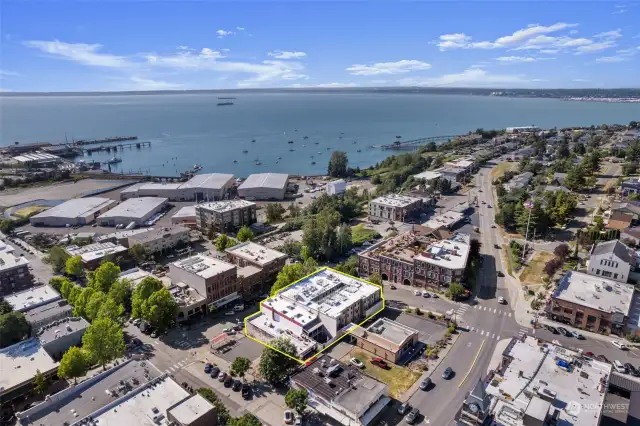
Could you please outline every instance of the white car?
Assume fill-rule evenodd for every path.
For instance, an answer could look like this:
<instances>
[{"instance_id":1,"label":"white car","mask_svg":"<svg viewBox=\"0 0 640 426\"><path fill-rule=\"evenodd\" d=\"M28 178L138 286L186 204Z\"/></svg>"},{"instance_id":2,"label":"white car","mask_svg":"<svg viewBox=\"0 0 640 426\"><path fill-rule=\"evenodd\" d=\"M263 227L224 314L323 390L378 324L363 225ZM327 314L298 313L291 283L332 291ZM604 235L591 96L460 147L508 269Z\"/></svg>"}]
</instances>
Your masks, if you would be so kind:
<instances>
[{"instance_id":1,"label":"white car","mask_svg":"<svg viewBox=\"0 0 640 426\"><path fill-rule=\"evenodd\" d=\"M225 312L224 316L233 316L237 313L233 310L232 310Z\"/></svg>"},{"instance_id":2,"label":"white car","mask_svg":"<svg viewBox=\"0 0 640 426\"><path fill-rule=\"evenodd\" d=\"M498 298L498 303L502 304L506 304L506 300L505 298L501 296L501 297Z\"/></svg>"},{"instance_id":3,"label":"white car","mask_svg":"<svg viewBox=\"0 0 640 426\"><path fill-rule=\"evenodd\" d=\"M233 308L234 311L237 312L243 311L245 307L244 307L243 303L242 305L235 305Z\"/></svg>"},{"instance_id":4,"label":"white car","mask_svg":"<svg viewBox=\"0 0 640 426\"><path fill-rule=\"evenodd\" d=\"M628 347L623 343L621 343L615 340L612 340L611 343L618 348L622 350L628 350Z\"/></svg>"},{"instance_id":5,"label":"white car","mask_svg":"<svg viewBox=\"0 0 640 426\"><path fill-rule=\"evenodd\" d=\"M419 296L421 296L421 292L419 290L415 290L414 293L414 295Z\"/></svg>"},{"instance_id":6,"label":"white car","mask_svg":"<svg viewBox=\"0 0 640 426\"><path fill-rule=\"evenodd\" d=\"M350 361L350 363L358 368L364 368L364 366L363 362L356 358L351 358Z\"/></svg>"}]
</instances>

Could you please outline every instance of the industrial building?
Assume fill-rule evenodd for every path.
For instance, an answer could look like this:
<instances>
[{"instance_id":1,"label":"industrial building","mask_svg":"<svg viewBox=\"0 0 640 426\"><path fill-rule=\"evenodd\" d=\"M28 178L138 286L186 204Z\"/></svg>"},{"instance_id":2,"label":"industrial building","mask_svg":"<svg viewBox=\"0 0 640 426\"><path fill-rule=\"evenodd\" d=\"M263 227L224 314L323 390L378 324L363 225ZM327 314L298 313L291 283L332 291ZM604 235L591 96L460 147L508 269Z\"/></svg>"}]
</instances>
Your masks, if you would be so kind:
<instances>
[{"instance_id":1,"label":"industrial building","mask_svg":"<svg viewBox=\"0 0 640 426\"><path fill-rule=\"evenodd\" d=\"M4 300L10 304L15 312L26 312L30 310L49 303L60 300L61 298L60 294L52 287L48 285L44 285L42 286L34 287L27 290L9 295L4 297Z\"/></svg>"},{"instance_id":2,"label":"industrial building","mask_svg":"<svg viewBox=\"0 0 640 426\"><path fill-rule=\"evenodd\" d=\"M429 287L439 288L447 285L454 281L461 281L467 264L470 250L470 238L469 234L454 233L448 239L442 240L433 233L422 233L412 230L376 244L359 253L359 274L363 276L369 276L377 272L384 281L422 287Z\"/></svg>"},{"instance_id":3,"label":"industrial building","mask_svg":"<svg viewBox=\"0 0 640 426\"><path fill-rule=\"evenodd\" d=\"M331 181L327 183L326 188L326 193L330 196L339 195L343 194L346 190L347 185L345 181L343 180L334 180L336 181Z\"/></svg>"},{"instance_id":4,"label":"industrial building","mask_svg":"<svg viewBox=\"0 0 640 426\"><path fill-rule=\"evenodd\" d=\"M71 245L64 248L65 252L70 256L80 256L83 264L86 269L92 270L96 268L106 259L114 259L119 256L126 256L128 250L126 247L109 242L103 243L94 243L83 246Z\"/></svg>"},{"instance_id":5,"label":"industrial building","mask_svg":"<svg viewBox=\"0 0 640 426\"><path fill-rule=\"evenodd\" d=\"M237 229L243 226L249 226L257 221L257 207L255 203L244 200L229 200L198 204L196 207L196 219L198 228L203 232L207 232L212 225L219 230L230 230Z\"/></svg>"},{"instance_id":6,"label":"industrial building","mask_svg":"<svg viewBox=\"0 0 640 426\"><path fill-rule=\"evenodd\" d=\"M128 199L109 211L101 215L97 219L98 223L102 226L128 225L133 222L138 226L141 226L155 215L166 209L168 202L168 198L145 197Z\"/></svg>"},{"instance_id":7,"label":"industrial building","mask_svg":"<svg viewBox=\"0 0 640 426\"><path fill-rule=\"evenodd\" d=\"M241 299L240 290L237 278L237 266L214 258L201 255L197 255L170 264L170 277L175 284L183 283L194 289L201 295L205 297L210 310L219 309L237 300Z\"/></svg>"},{"instance_id":8,"label":"industrial building","mask_svg":"<svg viewBox=\"0 0 640 426\"><path fill-rule=\"evenodd\" d=\"M196 206L186 206L179 209L171 218L171 223L175 225L181 225L191 227L197 226L196 215Z\"/></svg>"},{"instance_id":9,"label":"industrial building","mask_svg":"<svg viewBox=\"0 0 640 426\"><path fill-rule=\"evenodd\" d=\"M106 198L95 197L73 199L69 200L29 218L31 225L38 226L43 226L62 227L68 225L85 225L91 223L100 215L106 212L118 203L117 201Z\"/></svg>"},{"instance_id":10,"label":"industrial building","mask_svg":"<svg viewBox=\"0 0 640 426\"><path fill-rule=\"evenodd\" d=\"M376 423L374 421L391 401L389 395L389 385L381 382L365 374L354 366L344 364L327 355L322 355L312 363L291 376L290 381L293 389L306 389L309 395L309 405L319 412L332 418L339 424L349 426L365 426Z\"/></svg>"},{"instance_id":11,"label":"industrial building","mask_svg":"<svg viewBox=\"0 0 640 426\"><path fill-rule=\"evenodd\" d=\"M38 151L39 152L27 153L13 157L13 160L23 166L28 167L33 167L37 168L44 167L49 167L54 166L62 162L61 158L55 155L49 153Z\"/></svg>"},{"instance_id":12,"label":"industrial building","mask_svg":"<svg viewBox=\"0 0 640 426\"><path fill-rule=\"evenodd\" d=\"M396 194L389 194L374 199L369 202L369 216L372 218L382 220L389 220L403 222L407 218L415 214L421 210L423 206L423 199Z\"/></svg>"},{"instance_id":13,"label":"industrial building","mask_svg":"<svg viewBox=\"0 0 640 426\"><path fill-rule=\"evenodd\" d=\"M287 255L286 254L253 242L248 241L226 249L225 251L230 262L238 266L238 276L241 282L240 289L245 296L256 292L262 292L263 287L271 285L275 280L278 274L286 264Z\"/></svg>"},{"instance_id":14,"label":"industrial building","mask_svg":"<svg viewBox=\"0 0 640 426\"><path fill-rule=\"evenodd\" d=\"M383 308L382 291L380 287L365 281L327 268L323 268L287 287L275 295L261 302L260 314L252 318L247 324L247 332L257 339L268 342L286 333L296 348L299 357L303 359L313 353L319 343L326 345L330 342L343 336L345 331L365 319L375 314Z\"/></svg>"},{"instance_id":15,"label":"industrial building","mask_svg":"<svg viewBox=\"0 0 640 426\"><path fill-rule=\"evenodd\" d=\"M261 173L259 174L251 174L238 188L238 195L242 198L249 200L283 200L286 192L289 178L289 174L267 173Z\"/></svg>"},{"instance_id":16,"label":"industrial building","mask_svg":"<svg viewBox=\"0 0 640 426\"><path fill-rule=\"evenodd\" d=\"M0 297L4 296L27 289L33 285L33 278L29 270L29 262L24 256L17 257L12 254L13 248L0 251Z\"/></svg>"},{"instance_id":17,"label":"industrial building","mask_svg":"<svg viewBox=\"0 0 640 426\"><path fill-rule=\"evenodd\" d=\"M137 233L128 237L128 247L138 244L145 248L145 251L150 254L167 251L181 244L188 244L190 240L189 229L182 226L173 226L167 227L153 229L149 229L148 232Z\"/></svg>"},{"instance_id":18,"label":"industrial building","mask_svg":"<svg viewBox=\"0 0 640 426\"><path fill-rule=\"evenodd\" d=\"M227 195L230 188L232 188L235 182L235 176L231 174L212 173L196 175L186 182L182 183L141 183L135 184L121 191L120 196L121 200L138 197L162 197L174 201L212 201L224 199Z\"/></svg>"}]
</instances>

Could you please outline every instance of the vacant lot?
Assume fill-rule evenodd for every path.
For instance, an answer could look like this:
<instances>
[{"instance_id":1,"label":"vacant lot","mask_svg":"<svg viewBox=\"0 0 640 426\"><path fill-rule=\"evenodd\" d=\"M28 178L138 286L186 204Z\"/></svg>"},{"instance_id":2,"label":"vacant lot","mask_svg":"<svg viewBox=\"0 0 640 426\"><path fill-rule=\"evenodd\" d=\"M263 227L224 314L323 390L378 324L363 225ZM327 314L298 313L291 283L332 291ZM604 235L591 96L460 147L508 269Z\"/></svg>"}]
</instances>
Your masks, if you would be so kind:
<instances>
[{"instance_id":1,"label":"vacant lot","mask_svg":"<svg viewBox=\"0 0 640 426\"><path fill-rule=\"evenodd\" d=\"M546 263L555 257L552 253L544 252L537 252L534 257L530 260L528 264L524 269L520 276L521 282L526 285L535 284L542 284L542 278L544 274L543 270Z\"/></svg>"},{"instance_id":2,"label":"vacant lot","mask_svg":"<svg viewBox=\"0 0 640 426\"><path fill-rule=\"evenodd\" d=\"M515 169L518 164L519 163L506 162L502 162L504 163L499 163L491 172L491 177L492 181L503 176L506 171Z\"/></svg>"},{"instance_id":3,"label":"vacant lot","mask_svg":"<svg viewBox=\"0 0 640 426\"><path fill-rule=\"evenodd\" d=\"M389 384L389 395L393 398L398 398L408 389L413 385L421 375L406 368L399 367L389 363L390 369L385 370L374 365L370 361L374 355L361 349L354 349L341 361L348 363L350 358L355 357L365 364L364 372L368 375L384 383Z\"/></svg>"},{"instance_id":4,"label":"vacant lot","mask_svg":"<svg viewBox=\"0 0 640 426\"><path fill-rule=\"evenodd\" d=\"M352 228L352 241L355 246L360 246L366 241L370 240L379 235L378 232L372 229L365 228L365 224L361 223Z\"/></svg>"}]
</instances>

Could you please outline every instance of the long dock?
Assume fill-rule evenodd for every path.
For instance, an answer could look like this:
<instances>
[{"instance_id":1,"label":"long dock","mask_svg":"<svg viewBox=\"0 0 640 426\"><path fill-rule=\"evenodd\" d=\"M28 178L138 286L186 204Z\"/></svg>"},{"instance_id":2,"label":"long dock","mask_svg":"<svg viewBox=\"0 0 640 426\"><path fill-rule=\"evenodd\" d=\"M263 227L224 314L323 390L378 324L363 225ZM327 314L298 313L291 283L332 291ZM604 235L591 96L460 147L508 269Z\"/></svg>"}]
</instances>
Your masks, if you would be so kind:
<instances>
[{"instance_id":1,"label":"long dock","mask_svg":"<svg viewBox=\"0 0 640 426\"><path fill-rule=\"evenodd\" d=\"M89 145L103 143L119 142L137 140L139 136L120 136L116 137L110 137L101 139L87 140L76 140L72 141L72 145L82 146L83 145ZM61 143L59 144L52 144L55 145L63 145L66 143Z\"/></svg>"},{"instance_id":2,"label":"long dock","mask_svg":"<svg viewBox=\"0 0 640 426\"><path fill-rule=\"evenodd\" d=\"M88 154L95 152L105 151L108 152L113 151L117 153L118 149L122 150L126 147L133 148L131 147L141 148L145 146L150 146L152 142L149 141L139 142L123 144L112 145L95 147L91 148L83 149Z\"/></svg>"},{"instance_id":3,"label":"long dock","mask_svg":"<svg viewBox=\"0 0 640 426\"><path fill-rule=\"evenodd\" d=\"M414 150L419 148L419 146L429 142L446 141L458 137L458 135L448 135L444 136L433 136L422 138L406 141L396 141L390 144L376 145L372 145L373 148L379 148L385 150Z\"/></svg>"}]
</instances>

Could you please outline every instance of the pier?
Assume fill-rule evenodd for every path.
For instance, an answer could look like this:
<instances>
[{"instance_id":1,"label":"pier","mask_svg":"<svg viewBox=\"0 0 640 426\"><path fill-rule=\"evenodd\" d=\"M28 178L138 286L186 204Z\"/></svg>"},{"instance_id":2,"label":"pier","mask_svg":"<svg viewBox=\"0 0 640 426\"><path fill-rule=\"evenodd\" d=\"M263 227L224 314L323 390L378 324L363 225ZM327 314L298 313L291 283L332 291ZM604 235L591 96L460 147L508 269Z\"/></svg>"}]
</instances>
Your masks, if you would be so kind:
<instances>
[{"instance_id":1,"label":"pier","mask_svg":"<svg viewBox=\"0 0 640 426\"><path fill-rule=\"evenodd\" d=\"M137 140L139 136L120 136L116 137L110 137L101 139L87 140L76 140L72 141L72 145L82 146L83 145L89 145L103 143L119 142ZM52 144L55 145L64 145L64 143L59 144Z\"/></svg>"},{"instance_id":2,"label":"pier","mask_svg":"<svg viewBox=\"0 0 640 426\"><path fill-rule=\"evenodd\" d=\"M88 154L95 152L105 151L108 152L113 151L117 153L118 149L122 150L126 147L133 148L131 147L141 148L145 146L151 146L151 141L145 141L143 142L138 142L123 144L112 145L95 147L84 149L84 151Z\"/></svg>"},{"instance_id":3,"label":"pier","mask_svg":"<svg viewBox=\"0 0 640 426\"><path fill-rule=\"evenodd\" d=\"M458 137L458 135L449 135L445 136L433 136L401 142L402 141L396 141L390 144L376 145L370 146L373 148L379 148L385 150L417 150L419 146L430 142L447 141L452 139Z\"/></svg>"}]
</instances>

